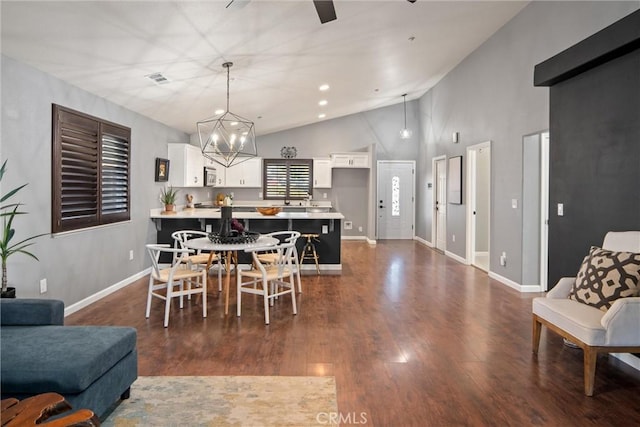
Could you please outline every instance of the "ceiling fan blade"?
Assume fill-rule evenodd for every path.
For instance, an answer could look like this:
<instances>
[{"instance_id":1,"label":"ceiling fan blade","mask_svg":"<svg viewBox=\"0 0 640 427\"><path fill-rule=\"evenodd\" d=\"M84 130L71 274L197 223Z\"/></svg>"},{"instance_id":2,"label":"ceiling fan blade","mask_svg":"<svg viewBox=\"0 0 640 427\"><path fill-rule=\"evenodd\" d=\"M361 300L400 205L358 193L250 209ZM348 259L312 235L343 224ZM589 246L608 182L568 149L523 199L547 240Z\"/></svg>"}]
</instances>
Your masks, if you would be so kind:
<instances>
[{"instance_id":1,"label":"ceiling fan blade","mask_svg":"<svg viewBox=\"0 0 640 427\"><path fill-rule=\"evenodd\" d=\"M332 0L313 0L314 5L316 9L321 23L323 24L337 19L334 5Z\"/></svg>"}]
</instances>

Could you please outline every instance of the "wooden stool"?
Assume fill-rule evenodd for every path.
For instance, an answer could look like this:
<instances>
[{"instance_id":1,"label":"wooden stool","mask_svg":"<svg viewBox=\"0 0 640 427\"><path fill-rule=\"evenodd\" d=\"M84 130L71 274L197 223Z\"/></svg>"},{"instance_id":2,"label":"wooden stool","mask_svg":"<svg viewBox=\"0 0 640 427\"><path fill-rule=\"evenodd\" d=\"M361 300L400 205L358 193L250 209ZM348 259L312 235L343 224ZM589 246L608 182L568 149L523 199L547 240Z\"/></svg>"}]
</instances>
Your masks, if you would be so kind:
<instances>
[{"instance_id":1,"label":"wooden stool","mask_svg":"<svg viewBox=\"0 0 640 427\"><path fill-rule=\"evenodd\" d=\"M303 263L305 259L314 259L317 273L318 276L320 274L319 267L319 258L317 254L315 246L313 240L318 241L319 234L301 234L301 238L306 238L307 240L301 255L300 260L300 264L304 264Z\"/></svg>"},{"instance_id":2,"label":"wooden stool","mask_svg":"<svg viewBox=\"0 0 640 427\"><path fill-rule=\"evenodd\" d=\"M27 398L21 401L13 398L2 400L0 405L1 413L2 425L7 427L14 426L34 426L38 425L45 426L58 427L81 426L85 427L100 426L100 422L93 412L87 409L82 409L51 421L46 421L51 417L73 409L64 398L64 397L56 393L46 393Z\"/></svg>"}]
</instances>

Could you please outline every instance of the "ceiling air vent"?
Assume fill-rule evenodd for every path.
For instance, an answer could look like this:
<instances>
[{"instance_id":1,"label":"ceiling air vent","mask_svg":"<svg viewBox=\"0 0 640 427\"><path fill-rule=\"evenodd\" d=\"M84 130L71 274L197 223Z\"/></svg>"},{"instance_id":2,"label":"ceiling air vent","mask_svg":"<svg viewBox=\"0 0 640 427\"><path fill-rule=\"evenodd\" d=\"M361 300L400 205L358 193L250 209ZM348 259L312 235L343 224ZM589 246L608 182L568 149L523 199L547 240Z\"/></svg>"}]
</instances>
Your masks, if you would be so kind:
<instances>
[{"instance_id":1,"label":"ceiling air vent","mask_svg":"<svg viewBox=\"0 0 640 427\"><path fill-rule=\"evenodd\" d=\"M144 76L159 85L163 84L167 84L171 81L162 74L163 73L158 72L156 73L151 74Z\"/></svg>"}]
</instances>

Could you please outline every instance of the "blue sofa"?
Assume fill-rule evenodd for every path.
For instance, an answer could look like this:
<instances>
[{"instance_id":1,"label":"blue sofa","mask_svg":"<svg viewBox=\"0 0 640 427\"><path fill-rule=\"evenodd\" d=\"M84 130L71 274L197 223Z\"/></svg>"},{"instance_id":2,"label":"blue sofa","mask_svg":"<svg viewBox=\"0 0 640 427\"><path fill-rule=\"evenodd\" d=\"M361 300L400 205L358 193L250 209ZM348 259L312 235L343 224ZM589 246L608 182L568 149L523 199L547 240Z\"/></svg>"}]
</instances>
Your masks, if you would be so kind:
<instances>
[{"instance_id":1,"label":"blue sofa","mask_svg":"<svg viewBox=\"0 0 640 427\"><path fill-rule=\"evenodd\" d=\"M137 377L136 329L126 327L96 326L64 326L64 302L56 300L32 299L0 299L0 386L2 398L13 397L20 399L46 392L55 392L64 396L74 409L88 408L101 418L108 414L110 408L121 400L129 397L130 387Z\"/></svg>"}]
</instances>

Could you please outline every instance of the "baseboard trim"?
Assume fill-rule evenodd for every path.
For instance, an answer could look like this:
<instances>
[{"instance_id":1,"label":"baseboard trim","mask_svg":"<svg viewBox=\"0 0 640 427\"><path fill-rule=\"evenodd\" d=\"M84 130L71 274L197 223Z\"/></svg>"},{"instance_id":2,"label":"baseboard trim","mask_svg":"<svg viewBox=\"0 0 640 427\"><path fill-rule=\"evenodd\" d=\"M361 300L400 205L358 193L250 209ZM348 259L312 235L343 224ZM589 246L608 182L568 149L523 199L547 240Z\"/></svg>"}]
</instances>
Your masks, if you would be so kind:
<instances>
[{"instance_id":1,"label":"baseboard trim","mask_svg":"<svg viewBox=\"0 0 640 427\"><path fill-rule=\"evenodd\" d=\"M633 354L627 353L611 353L612 356L633 368L639 371L640 371L640 358L632 355Z\"/></svg>"},{"instance_id":2,"label":"baseboard trim","mask_svg":"<svg viewBox=\"0 0 640 427\"><path fill-rule=\"evenodd\" d=\"M465 265L469 265L469 264L465 258L461 257L453 252L445 251L445 255Z\"/></svg>"},{"instance_id":3,"label":"baseboard trim","mask_svg":"<svg viewBox=\"0 0 640 427\"><path fill-rule=\"evenodd\" d=\"M430 242L418 236L414 236L414 240L415 240L424 245L428 247L433 248L433 244Z\"/></svg>"},{"instance_id":4,"label":"baseboard trim","mask_svg":"<svg viewBox=\"0 0 640 427\"><path fill-rule=\"evenodd\" d=\"M368 238L365 236L343 236L345 235L341 236L341 240L359 240L368 241Z\"/></svg>"},{"instance_id":5,"label":"baseboard trim","mask_svg":"<svg viewBox=\"0 0 640 427\"><path fill-rule=\"evenodd\" d=\"M68 316L113 293L125 287L146 276L152 271L150 267L131 276L126 278L119 282L82 300L65 308L64 313L64 317Z\"/></svg>"},{"instance_id":6,"label":"baseboard trim","mask_svg":"<svg viewBox=\"0 0 640 427\"><path fill-rule=\"evenodd\" d=\"M377 243L378 242L374 239L369 239L367 236L366 240L369 245L376 245Z\"/></svg>"},{"instance_id":7,"label":"baseboard trim","mask_svg":"<svg viewBox=\"0 0 640 427\"><path fill-rule=\"evenodd\" d=\"M498 281L505 285L522 293L532 293L543 292L540 286L530 285L522 285L518 283L496 273L489 271L489 277Z\"/></svg>"}]
</instances>

